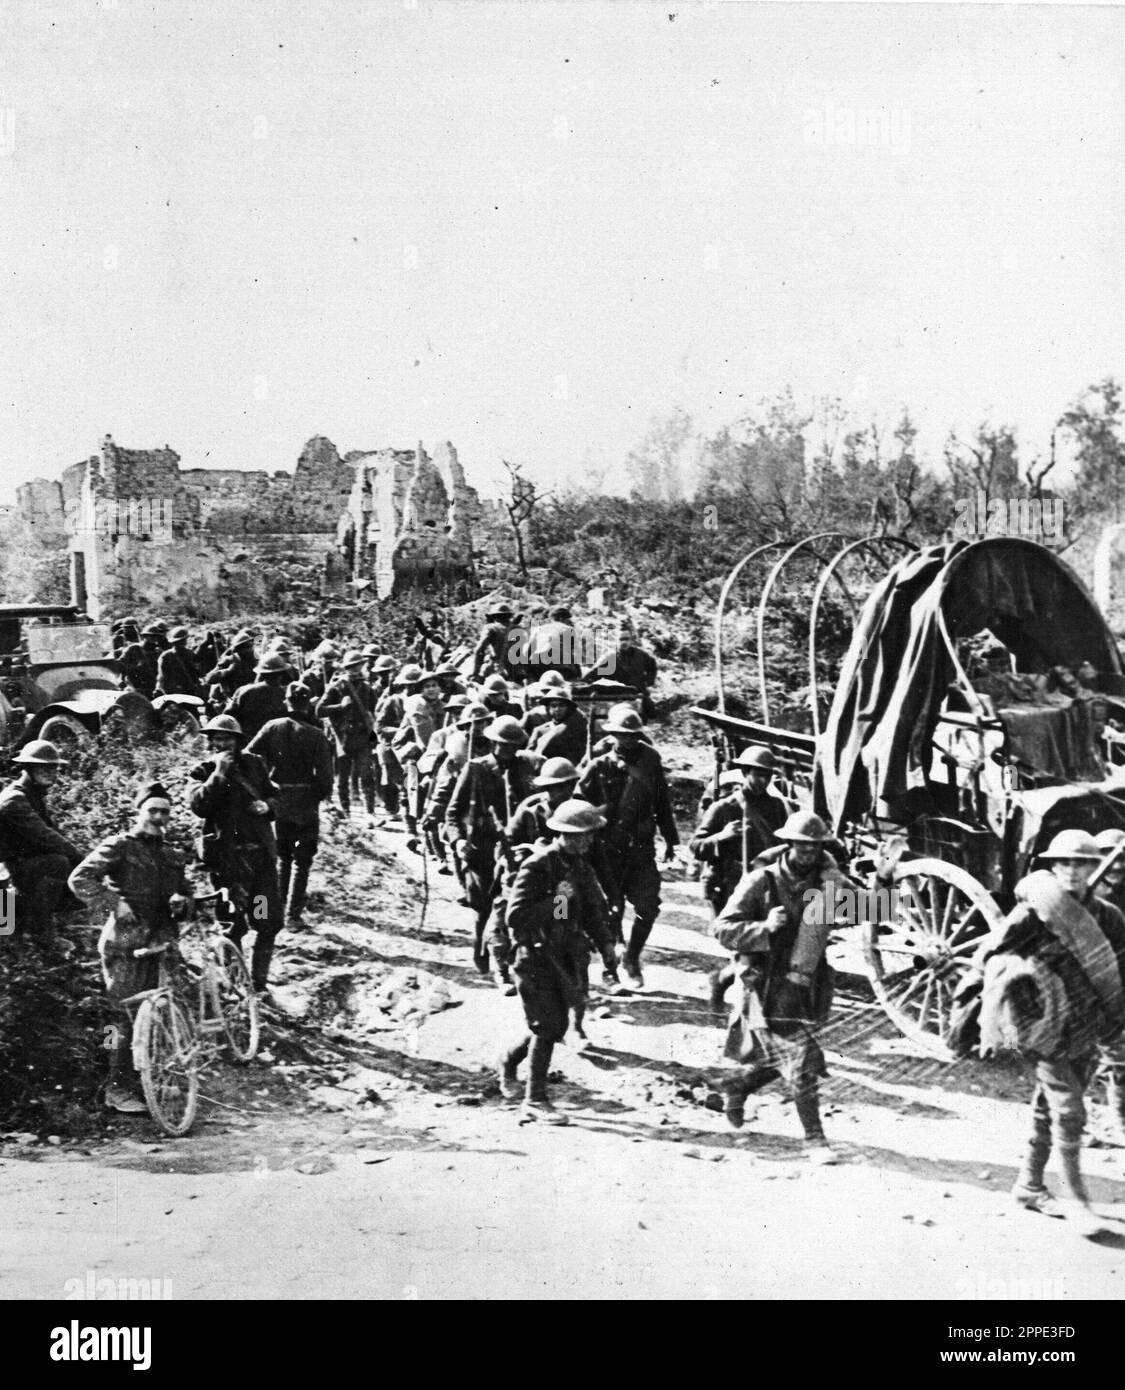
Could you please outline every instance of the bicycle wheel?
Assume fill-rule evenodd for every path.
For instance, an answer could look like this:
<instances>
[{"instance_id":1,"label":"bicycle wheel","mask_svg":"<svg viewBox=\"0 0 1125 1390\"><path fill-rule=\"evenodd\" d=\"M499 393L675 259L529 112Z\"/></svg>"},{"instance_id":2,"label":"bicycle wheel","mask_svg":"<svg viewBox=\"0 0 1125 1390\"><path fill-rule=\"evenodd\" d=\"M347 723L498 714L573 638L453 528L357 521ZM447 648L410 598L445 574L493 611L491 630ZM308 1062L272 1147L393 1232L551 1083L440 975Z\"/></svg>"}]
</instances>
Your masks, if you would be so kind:
<instances>
[{"instance_id":1,"label":"bicycle wheel","mask_svg":"<svg viewBox=\"0 0 1125 1390\"><path fill-rule=\"evenodd\" d=\"M148 1109L158 1126L168 1135L181 1136L188 1132L195 1118L198 1096L197 1047L193 1028L185 1012L170 994L158 994L142 1003L134 1025L134 1055Z\"/></svg>"},{"instance_id":2,"label":"bicycle wheel","mask_svg":"<svg viewBox=\"0 0 1125 1390\"><path fill-rule=\"evenodd\" d=\"M243 955L236 945L226 938L218 938L213 947L213 955L216 968L216 990L229 1053L234 1061L247 1064L257 1053L260 1036L259 1005Z\"/></svg>"}]
</instances>

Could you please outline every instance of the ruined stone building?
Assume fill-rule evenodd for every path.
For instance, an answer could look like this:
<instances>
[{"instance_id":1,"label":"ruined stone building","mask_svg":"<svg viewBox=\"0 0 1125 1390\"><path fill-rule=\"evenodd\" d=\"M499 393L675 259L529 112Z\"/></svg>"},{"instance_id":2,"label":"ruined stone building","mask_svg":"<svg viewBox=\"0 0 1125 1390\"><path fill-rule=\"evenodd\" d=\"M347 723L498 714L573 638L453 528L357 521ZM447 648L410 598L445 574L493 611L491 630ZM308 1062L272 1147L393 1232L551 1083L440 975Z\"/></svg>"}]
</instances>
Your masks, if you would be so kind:
<instances>
[{"instance_id":1,"label":"ruined stone building","mask_svg":"<svg viewBox=\"0 0 1125 1390\"><path fill-rule=\"evenodd\" d=\"M122 448L107 435L98 453L66 469L57 481L38 479L17 489L18 524L39 543L68 549L75 599L95 618L153 604L206 617L226 616L248 607L297 609L309 598L357 593L384 598L400 588L419 583L473 581L473 527L481 511L478 497L467 484L452 444L439 445L432 460L423 449L354 451L342 459L332 441L317 435L303 447L294 473L184 468L173 449L135 450Z\"/></svg>"}]
</instances>

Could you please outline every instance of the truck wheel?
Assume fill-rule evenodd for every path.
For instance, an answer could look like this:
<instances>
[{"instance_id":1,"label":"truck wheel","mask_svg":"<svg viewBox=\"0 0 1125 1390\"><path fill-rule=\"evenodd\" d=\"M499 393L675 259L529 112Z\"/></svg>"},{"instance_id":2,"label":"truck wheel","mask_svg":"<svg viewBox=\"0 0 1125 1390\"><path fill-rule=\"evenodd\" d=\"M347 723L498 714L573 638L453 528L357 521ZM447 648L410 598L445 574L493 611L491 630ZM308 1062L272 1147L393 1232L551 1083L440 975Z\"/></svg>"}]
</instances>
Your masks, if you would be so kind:
<instances>
[{"instance_id":1,"label":"truck wheel","mask_svg":"<svg viewBox=\"0 0 1125 1390\"><path fill-rule=\"evenodd\" d=\"M75 751L90 738L90 733L80 721L65 715L55 715L46 720L38 732L38 737L51 742L64 751Z\"/></svg>"}]
</instances>

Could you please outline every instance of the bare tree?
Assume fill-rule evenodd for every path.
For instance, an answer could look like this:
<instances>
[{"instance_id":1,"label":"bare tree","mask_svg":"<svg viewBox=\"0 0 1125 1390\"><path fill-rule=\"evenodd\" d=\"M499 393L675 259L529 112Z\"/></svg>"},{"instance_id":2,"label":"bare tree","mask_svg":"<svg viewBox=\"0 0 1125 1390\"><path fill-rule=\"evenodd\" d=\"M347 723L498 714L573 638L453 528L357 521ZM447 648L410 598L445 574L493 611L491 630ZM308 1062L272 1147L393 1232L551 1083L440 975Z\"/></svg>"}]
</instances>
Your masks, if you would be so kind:
<instances>
[{"instance_id":1,"label":"bare tree","mask_svg":"<svg viewBox=\"0 0 1125 1390\"><path fill-rule=\"evenodd\" d=\"M501 462L509 477L509 494L503 501L512 527L518 565L522 576L526 580L528 576L528 568L525 541L525 528L531 520L536 508L553 495L552 491L541 491L535 483L523 474L523 465L502 459Z\"/></svg>"}]
</instances>

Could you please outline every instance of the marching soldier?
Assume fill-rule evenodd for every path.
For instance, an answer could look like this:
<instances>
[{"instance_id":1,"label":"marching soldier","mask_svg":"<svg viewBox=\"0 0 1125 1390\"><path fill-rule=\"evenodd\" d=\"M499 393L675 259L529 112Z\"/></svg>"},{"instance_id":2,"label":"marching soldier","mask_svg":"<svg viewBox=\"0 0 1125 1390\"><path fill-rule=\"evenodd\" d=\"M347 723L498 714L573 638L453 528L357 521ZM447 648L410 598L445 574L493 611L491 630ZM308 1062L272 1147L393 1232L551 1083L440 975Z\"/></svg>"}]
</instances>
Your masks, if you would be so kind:
<instances>
[{"instance_id":1,"label":"marching soldier","mask_svg":"<svg viewBox=\"0 0 1125 1390\"><path fill-rule=\"evenodd\" d=\"M613 739L614 748L592 758L581 775L576 794L602 809L608 823L602 842L605 866L613 881L612 905L622 926L626 901L634 907L634 919L621 964L622 972L637 989L644 986L640 957L660 910L661 875L656 862L655 835L658 828L666 844L665 863L673 859L678 836L669 792L659 754L650 744L642 741L643 723L633 707L621 703L611 709L603 729Z\"/></svg>"},{"instance_id":2,"label":"marching soldier","mask_svg":"<svg viewBox=\"0 0 1125 1390\"><path fill-rule=\"evenodd\" d=\"M588 732L586 722L579 712L570 686L564 684L552 689L547 704L548 722L539 725L531 735L530 749L546 758L565 758L576 764L582 761L586 751Z\"/></svg>"},{"instance_id":3,"label":"marching soldier","mask_svg":"<svg viewBox=\"0 0 1125 1390\"><path fill-rule=\"evenodd\" d=\"M493 979L506 995L516 994L509 972L512 956L511 942L506 923L507 899L518 868L539 840L549 841L552 836L547 824L554 810L565 801L572 799L578 776L577 767L563 757L547 760L531 783L538 790L519 804L505 827L506 854L504 867L486 934L486 941L493 963Z\"/></svg>"},{"instance_id":4,"label":"marching soldier","mask_svg":"<svg viewBox=\"0 0 1125 1390\"><path fill-rule=\"evenodd\" d=\"M403 770L406 801L404 817L408 834L407 849L418 850L418 820L422 810L421 784L418 764L430 741L444 720L444 706L440 684L434 672L422 670L414 681L405 687L402 718L398 729L392 738L392 746Z\"/></svg>"},{"instance_id":5,"label":"marching soldier","mask_svg":"<svg viewBox=\"0 0 1125 1390\"><path fill-rule=\"evenodd\" d=\"M20 775L0 793L0 857L6 865L17 893L15 931L22 935L26 929L33 937L50 939L53 914L65 898L69 873L84 855L55 825L47 805L47 792L56 784L60 769L67 765L55 745L45 740L32 740L10 761L21 770Z\"/></svg>"},{"instance_id":6,"label":"marching soldier","mask_svg":"<svg viewBox=\"0 0 1125 1390\"><path fill-rule=\"evenodd\" d=\"M743 750L732 764L742 771L741 787L711 803L688 847L703 864L701 879L704 896L717 916L740 878L747 873L758 855L772 846L775 833L787 818L785 803L767 792L776 764L772 751L756 745Z\"/></svg>"},{"instance_id":7,"label":"marching soldier","mask_svg":"<svg viewBox=\"0 0 1125 1390\"><path fill-rule=\"evenodd\" d=\"M310 693L310 699L314 704L324 696L333 678L340 653L339 649L335 643L325 639L316 646L310 655L310 664L300 679Z\"/></svg>"},{"instance_id":8,"label":"marching soldier","mask_svg":"<svg viewBox=\"0 0 1125 1390\"><path fill-rule=\"evenodd\" d=\"M203 689L194 657L188 648L188 629L183 626L172 627L168 635L169 646L159 655L155 694L160 695L185 695L202 699Z\"/></svg>"},{"instance_id":9,"label":"marching soldier","mask_svg":"<svg viewBox=\"0 0 1125 1390\"><path fill-rule=\"evenodd\" d=\"M70 874L69 887L76 897L109 914L97 943L108 997L121 1009L109 1052L109 1075L105 1095L105 1106L122 1113L143 1113L146 1109L132 1062L132 1019L123 1001L142 991L155 988L158 982L158 959L154 956L137 959L135 950L177 940L179 921L192 912L192 890L186 875L185 856L164 842L173 804L163 784L151 783L142 788L134 803L137 814L129 832L109 837L88 854Z\"/></svg>"},{"instance_id":10,"label":"marching soldier","mask_svg":"<svg viewBox=\"0 0 1125 1390\"><path fill-rule=\"evenodd\" d=\"M521 725L529 735L529 739L533 739L537 729L543 725L554 722L549 706L557 690L567 687L567 683L559 671L547 670L538 682L527 686L527 698L531 707L521 720Z\"/></svg>"},{"instance_id":11,"label":"marching soldier","mask_svg":"<svg viewBox=\"0 0 1125 1390\"><path fill-rule=\"evenodd\" d=\"M501 716L486 727L484 733L493 751L466 764L452 793L445 816L446 838L461 866L461 879L468 905L476 913L474 962L481 975L489 973L489 960L484 935L498 883L497 861L504 829L518 805L534 790L533 780L542 760L524 751L527 739L515 718Z\"/></svg>"},{"instance_id":12,"label":"marching soldier","mask_svg":"<svg viewBox=\"0 0 1125 1390\"><path fill-rule=\"evenodd\" d=\"M236 633L227 649L219 658L214 667L204 675L203 679L212 708L221 707L243 686L253 683L256 671L256 660L253 634L246 628Z\"/></svg>"},{"instance_id":13,"label":"marching soldier","mask_svg":"<svg viewBox=\"0 0 1125 1390\"><path fill-rule=\"evenodd\" d=\"M505 603L487 611L485 615L486 623L472 654L471 679L477 681L491 670L503 676L510 671L509 654L509 633L517 616Z\"/></svg>"},{"instance_id":14,"label":"marching soldier","mask_svg":"<svg viewBox=\"0 0 1125 1390\"><path fill-rule=\"evenodd\" d=\"M375 778L372 763L372 734L375 727L374 695L361 673L365 661L357 649L345 653L338 672L315 707L316 716L327 719L333 735L336 758L335 766L337 798L346 817L350 815L352 773L357 771L368 814L373 817L375 809Z\"/></svg>"},{"instance_id":15,"label":"marching soldier","mask_svg":"<svg viewBox=\"0 0 1125 1390\"><path fill-rule=\"evenodd\" d=\"M775 834L786 845L782 854L743 877L712 925L712 934L735 956L743 993L728 1030L725 1054L740 1065L727 1090L724 1107L731 1126L742 1126L746 1097L781 1074L792 1095L804 1133L807 1157L818 1164L838 1161L824 1134L819 1109L819 1078L827 1074L824 1056L812 1030L827 1019L831 1004L831 974L825 956L829 927L824 890L831 880L847 883L823 848L830 832L820 817L810 812L795 812Z\"/></svg>"},{"instance_id":16,"label":"marching soldier","mask_svg":"<svg viewBox=\"0 0 1125 1390\"><path fill-rule=\"evenodd\" d=\"M469 702L455 716L453 732L444 741L444 755L432 783L420 826L430 843L441 833L452 796L466 763L481 754L487 746L483 731L491 721L490 713L484 705ZM454 868L460 878L460 862L454 854Z\"/></svg>"},{"instance_id":17,"label":"marching soldier","mask_svg":"<svg viewBox=\"0 0 1125 1390\"><path fill-rule=\"evenodd\" d=\"M264 725L285 715L285 688L293 672L291 661L281 654L265 654L256 664L255 673L259 679L239 689L230 700L224 712L236 719L247 741L252 739Z\"/></svg>"},{"instance_id":18,"label":"marching soldier","mask_svg":"<svg viewBox=\"0 0 1125 1390\"><path fill-rule=\"evenodd\" d=\"M601 955L607 976L613 976L616 964L610 930L608 905L586 856L595 832L606 824L597 811L586 802L571 799L558 806L546 822L556 838L553 843L537 845L516 874L508 906L508 924L517 949L513 969L526 1021L526 1030L499 1063L499 1083L503 1097L514 1100L519 1095L517 1068L526 1057L529 1067L523 1110L523 1118L565 1125L567 1118L555 1109L546 1087L553 1047L565 1037L572 1009L580 1018L585 1006L585 982L591 941Z\"/></svg>"},{"instance_id":19,"label":"marching soldier","mask_svg":"<svg viewBox=\"0 0 1125 1390\"><path fill-rule=\"evenodd\" d=\"M289 927L302 925L310 870L319 844L319 803L331 796L333 781L333 749L312 714L309 692L300 681L289 683L285 693L286 715L265 725L247 747L247 752L260 756L279 791L276 831L279 863L279 894L285 906L285 922Z\"/></svg>"},{"instance_id":20,"label":"marching soldier","mask_svg":"<svg viewBox=\"0 0 1125 1390\"><path fill-rule=\"evenodd\" d=\"M510 688L507 680L501 674L493 674L485 679L479 689L479 697L495 717L504 716L521 719L524 713L521 707L510 698Z\"/></svg>"},{"instance_id":21,"label":"marching soldier","mask_svg":"<svg viewBox=\"0 0 1125 1390\"><path fill-rule=\"evenodd\" d=\"M159 675L159 662L163 644L161 629L154 623L149 623L141 630L140 641L125 648L120 658L121 674L126 685L133 688L150 700L154 698Z\"/></svg>"},{"instance_id":22,"label":"marching soldier","mask_svg":"<svg viewBox=\"0 0 1125 1390\"><path fill-rule=\"evenodd\" d=\"M201 861L224 898L219 910L230 923L227 934L239 947L248 929L256 930L250 969L253 986L259 993L266 990L276 937L283 923L277 867L277 846L272 823L278 805L278 792L261 757L240 750L244 738L237 721L228 715L218 715L203 725L201 731L207 736L213 756L191 769L190 777L200 784L190 792L190 807L203 821Z\"/></svg>"}]
</instances>

